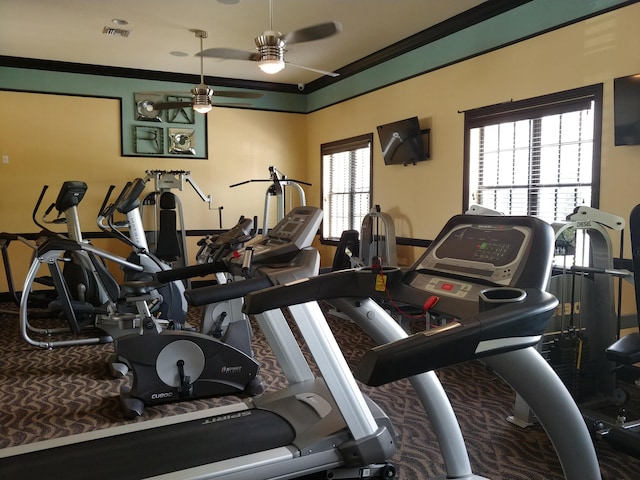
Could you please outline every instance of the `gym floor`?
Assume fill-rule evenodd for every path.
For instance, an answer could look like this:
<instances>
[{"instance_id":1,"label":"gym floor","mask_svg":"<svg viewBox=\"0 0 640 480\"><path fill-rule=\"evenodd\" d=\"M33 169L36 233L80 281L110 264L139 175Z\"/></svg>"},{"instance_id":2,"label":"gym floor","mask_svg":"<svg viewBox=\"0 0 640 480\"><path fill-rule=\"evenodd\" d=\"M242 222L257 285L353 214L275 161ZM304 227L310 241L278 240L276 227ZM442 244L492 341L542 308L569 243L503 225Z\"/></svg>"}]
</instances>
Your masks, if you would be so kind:
<instances>
[{"instance_id":1,"label":"gym floor","mask_svg":"<svg viewBox=\"0 0 640 480\"><path fill-rule=\"evenodd\" d=\"M109 378L106 361L113 350L113 345L97 345L48 350L40 350L26 344L20 337L17 315L9 313L0 313L0 390L3 394L3 407L0 411L2 430L0 448L18 445L130 423L121 416L117 396L121 385L128 380ZM551 445L540 425L522 429L504 420L513 412L514 392L500 379L476 361L438 370L438 374L456 411L466 442L472 466L476 474L498 480L546 480L563 478L562 471ZM376 388L363 388L390 416L397 431L400 447L392 460L399 469L399 479L425 480L444 473L444 465L429 423L408 382L404 380ZM614 450L600 440L595 443L604 480L636 479L640 470L640 460ZM349 363L354 364L372 343L354 324L335 318L330 318L330 323ZM236 401L237 396L171 404L145 409L144 416L132 421L137 422L194 411ZM254 351L261 364L261 374L269 391L284 385L284 379L259 329L254 327ZM0 312L18 311L12 303L0 304ZM198 311L190 311L190 320L197 323ZM37 320L41 323L55 324L56 320ZM631 401L640 406L640 398L636 397Z\"/></svg>"}]
</instances>

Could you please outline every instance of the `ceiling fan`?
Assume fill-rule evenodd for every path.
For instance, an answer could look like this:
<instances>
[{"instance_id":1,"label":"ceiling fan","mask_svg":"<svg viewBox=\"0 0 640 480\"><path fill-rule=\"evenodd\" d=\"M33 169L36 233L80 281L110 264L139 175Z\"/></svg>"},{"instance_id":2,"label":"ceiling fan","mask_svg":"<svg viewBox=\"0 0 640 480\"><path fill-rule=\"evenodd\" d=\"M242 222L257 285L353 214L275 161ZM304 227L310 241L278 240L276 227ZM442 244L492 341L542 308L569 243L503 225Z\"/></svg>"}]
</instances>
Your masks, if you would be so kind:
<instances>
[{"instance_id":1,"label":"ceiling fan","mask_svg":"<svg viewBox=\"0 0 640 480\"><path fill-rule=\"evenodd\" d=\"M247 99L260 98L262 94L253 92L233 91L215 91L210 88L204 83L203 64L203 59L201 56L200 63L200 83L193 88L190 92L177 92L173 91L163 92L149 92L150 95L156 95L193 96L191 101L177 101L155 102L146 99L142 107L148 112L156 112L161 110L189 108L192 107L195 111L203 114L209 112L214 105L223 105L244 106L249 104L243 103L212 103L212 97L221 97ZM191 30L200 41L200 51L202 51L203 41L209 35L204 31L195 29Z\"/></svg>"},{"instance_id":2,"label":"ceiling fan","mask_svg":"<svg viewBox=\"0 0 640 480\"><path fill-rule=\"evenodd\" d=\"M273 29L273 7L272 0L269 1L270 14L270 28L254 39L258 52L253 52L228 48L212 48L202 51L197 54L202 57L209 57L226 59L245 60L258 62L259 68L266 73L273 74L280 72L288 65L335 77L340 74L294 64L284 60L284 56L287 46L293 44L323 39L342 32L342 25L336 21L331 21L296 30L283 34Z\"/></svg>"}]
</instances>

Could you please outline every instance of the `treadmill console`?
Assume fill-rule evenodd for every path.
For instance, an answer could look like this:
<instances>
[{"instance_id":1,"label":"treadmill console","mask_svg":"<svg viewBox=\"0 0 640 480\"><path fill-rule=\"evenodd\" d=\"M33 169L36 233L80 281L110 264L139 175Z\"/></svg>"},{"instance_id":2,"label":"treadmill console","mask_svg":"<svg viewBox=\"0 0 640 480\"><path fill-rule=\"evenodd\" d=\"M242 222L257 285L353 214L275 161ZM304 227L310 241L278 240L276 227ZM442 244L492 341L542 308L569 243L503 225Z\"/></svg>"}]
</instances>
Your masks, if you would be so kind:
<instances>
[{"instance_id":1,"label":"treadmill console","mask_svg":"<svg viewBox=\"0 0 640 480\"><path fill-rule=\"evenodd\" d=\"M300 206L293 209L274 227L267 232L266 236L256 238L245 245L245 249L250 247L253 251L251 261L254 265L269 262L288 262L302 249L311 245L322 220L322 210L316 207ZM241 265L243 261L244 250L240 250L239 254L229 260L232 267Z\"/></svg>"},{"instance_id":2,"label":"treadmill console","mask_svg":"<svg viewBox=\"0 0 640 480\"><path fill-rule=\"evenodd\" d=\"M302 207L293 210L281 221L272 229L267 232L266 244L272 244L285 243L308 244L313 238L317 232L317 226L313 226L318 213L322 214L316 208L308 207Z\"/></svg>"},{"instance_id":3,"label":"treadmill console","mask_svg":"<svg viewBox=\"0 0 640 480\"><path fill-rule=\"evenodd\" d=\"M529 217L495 217L460 215L449 221L449 228L446 227L412 268L413 274L409 276L409 285L415 288L430 292L436 295L477 302L479 292L488 286L517 286L529 280L520 277L524 272L544 269L542 265L537 268L526 268L527 262L530 267L537 261L531 251L533 244L532 240L540 226ZM536 280L528 283L538 284L540 280Z\"/></svg>"}]
</instances>

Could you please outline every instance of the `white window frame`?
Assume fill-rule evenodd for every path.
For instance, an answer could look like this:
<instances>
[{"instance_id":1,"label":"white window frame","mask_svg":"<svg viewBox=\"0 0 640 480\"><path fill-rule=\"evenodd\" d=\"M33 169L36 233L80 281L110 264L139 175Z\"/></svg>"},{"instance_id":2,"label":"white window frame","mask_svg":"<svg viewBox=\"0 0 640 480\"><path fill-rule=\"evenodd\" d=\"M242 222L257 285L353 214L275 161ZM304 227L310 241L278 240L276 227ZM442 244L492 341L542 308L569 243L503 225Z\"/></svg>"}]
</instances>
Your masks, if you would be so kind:
<instances>
[{"instance_id":1,"label":"white window frame","mask_svg":"<svg viewBox=\"0 0 640 480\"><path fill-rule=\"evenodd\" d=\"M475 204L507 214L537 216L549 222L562 221L579 205L599 207L601 133L602 117L602 83L516 102L508 102L465 112L465 142L463 212ZM586 115L571 113L589 110L587 128L582 129L565 126L564 133L572 132L571 138L562 138L562 121L580 122ZM559 135L552 141L546 141L547 125L554 123ZM523 142L515 140L519 127L530 137ZM499 132L514 135L506 142L495 140ZM491 147L483 145L483 134L492 135ZM577 165L590 168L578 171ZM501 147L493 148L498 142Z\"/></svg>"},{"instance_id":2,"label":"white window frame","mask_svg":"<svg viewBox=\"0 0 640 480\"><path fill-rule=\"evenodd\" d=\"M321 232L321 242L326 243L337 242L344 230L360 230L361 224L364 217L371 210L372 195L373 153L372 149L373 141L373 133L362 135L321 145L321 176L322 180L321 199L324 217Z\"/></svg>"}]
</instances>

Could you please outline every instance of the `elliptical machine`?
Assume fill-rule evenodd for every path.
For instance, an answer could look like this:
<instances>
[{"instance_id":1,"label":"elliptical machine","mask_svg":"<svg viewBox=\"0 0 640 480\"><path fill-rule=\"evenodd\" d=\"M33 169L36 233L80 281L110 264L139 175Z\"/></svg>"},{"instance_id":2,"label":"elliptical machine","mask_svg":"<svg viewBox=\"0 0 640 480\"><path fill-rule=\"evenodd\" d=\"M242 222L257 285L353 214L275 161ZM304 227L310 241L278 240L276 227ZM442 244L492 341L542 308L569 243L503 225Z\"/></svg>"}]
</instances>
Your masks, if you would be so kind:
<instances>
[{"instance_id":1,"label":"elliptical machine","mask_svg":"<svg viewBox=\"0 0 640 480\"><path fill-rule=\"evenodd\" d=\"M127 256L127 261L144 267L142 272L133 271L124 269L124 281L129 287L132 281L154 281L156 273L172 269L171 267L150 253L140 213L140 196L145 188L145 181L139 177L132 182L128 182L113 203L108 203L111 193L115 187L111 186L106 196L97 218L98 227L103 231L132 247L133 251ZM156 297L160 300L156 315L169 321L169 328L182 329L185 325L187 310L188 306L184 297L185 286L183 282L178 280L156 284ZM126 216L126 220L116 222L114 216L116 212ZM123 228L128 229L128 236L122 233Z\"/></svg>"},{"instance_id":2,"label":"elliptical machine","mask_svg":"<svg viewBox=\"0 0 640 480\"><path fill-rule=\"evenodd\" d=\"M144 271L145 267L93 246L82 238L77 208L87 189L87 184L77 181L68 181L63 184L55 202L45 211L43 223L66 224L68 233L65 237L45 227L36 217L48 186L44 187L34 209L33 220L46 233L36 243L36 251L25 280L20 306L21 334L28 344L48 349L67 346L113 342L113 337L123 334L123 330L137 327L140 316L131 309L121 297L136 294L135 286L129 282L128 290L123 290L104 264L105 259L117 263L130 275ZM44 329L34 327L29 323L27 305L40 265L48 266L58 299L50 303L50 309L61 313L68 321L69 328ZM39 341L30 337L29 331L45 335L70 331L76 336L88 326L100 328L101 332L94 337L76 338L69 340ZM157 294L146 307L153 310L164 302ZM55 208L59 214L52 221L46 217ZM184 301L181 295L176 302ZM173 299L166 298L168 304ZM153 288L161 286L156 283Z\"/></svg>"},{"instance_id":3,"label":"elliptical machine","mask_svg":"<svg viewBox=\"0 0 640 480\"><path fill-rule=\"evenodd\" d=\"M44 186L34 208L32 216L34 222L43 230L43 234L35 243L35 251L30 268L26 276L20 301L20 320L22 337L31 345L46 348L84 344L107 343L112 341L111 335L98 334L98 337L45 342L32 339L29 335L29 331L48 336L54 333L71 332L77 335L87 326L93 326L96 313L107 303L117 296L118 284L100 259L105 258L116 261L123 260L108 253L95 248L83 239L79 225L77 208L87 189L86 183L77 181L66 181L63 185L54 203L49 206L42 218L42 223L36 217L48 187ZM28 322L28 305L36 275L41 265L47 265L58 298L49 303L49 310L59 313L68 320L69 328L36 328ZM67 228L67 236L56 233L43 225L43 223L56 224L65 224ZM46 217L55 208L58 214L52 221ZM143 270L139 266L123 262L128 268Z\"/></svg>"}]
</instances>

